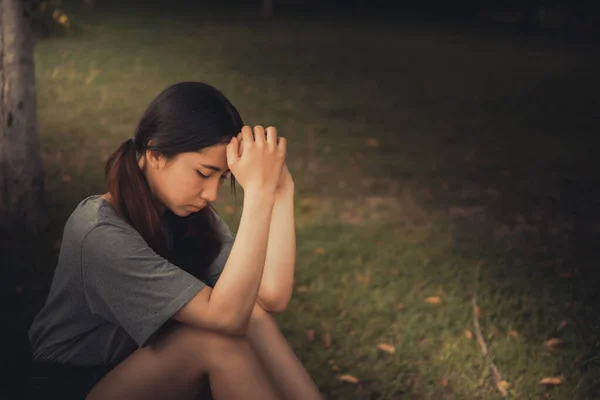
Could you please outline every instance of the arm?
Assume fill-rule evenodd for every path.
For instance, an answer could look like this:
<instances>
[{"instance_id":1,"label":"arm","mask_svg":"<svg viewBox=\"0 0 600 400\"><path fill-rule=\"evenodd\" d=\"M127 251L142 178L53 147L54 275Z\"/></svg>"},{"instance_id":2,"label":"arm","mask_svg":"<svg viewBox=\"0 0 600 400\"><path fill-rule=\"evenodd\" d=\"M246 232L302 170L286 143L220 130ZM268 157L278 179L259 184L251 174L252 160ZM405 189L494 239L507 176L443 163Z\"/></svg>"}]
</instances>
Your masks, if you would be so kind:
<instances>
[{"instance_id":1,"label":"arm","mask_svg":"<svg viewBox=\"0 0 600 400\"><path fill-rule=\"evenodd\" d=\"M265 140L263 135L257 135L256 143L252 138L252 130L248 127L243 127L245 151L241 158L237 153L237 138L233 139L227 149L227 155L231 170L245 190L243 210L235 241L228 259L217 283L213 289L206 287L172 317L181 322L201 328L215 330L225 334L244 335L257 297L266 257L266 249L272 213L275 200L275 190L285 156L285 141L282 137L278 148L276 135L273 131ZM247 170L267 182L260 185L250 185L240 179Z\"/></svg>"},{"instance_id":2,"label":"arm","mask_svg":"<svg viewBox=\"0 0 600 400\"><path fill-rule=\"evenodd\" d=\"M265 265L258 295L258 302L264 310L271 312L281 312L286 308L291 298L293 289L296 252L295 223L294 216L294 184L288 169L284 166L275 197L275 203L273 208L269 231Z\"/></svg>"}]
</instances>

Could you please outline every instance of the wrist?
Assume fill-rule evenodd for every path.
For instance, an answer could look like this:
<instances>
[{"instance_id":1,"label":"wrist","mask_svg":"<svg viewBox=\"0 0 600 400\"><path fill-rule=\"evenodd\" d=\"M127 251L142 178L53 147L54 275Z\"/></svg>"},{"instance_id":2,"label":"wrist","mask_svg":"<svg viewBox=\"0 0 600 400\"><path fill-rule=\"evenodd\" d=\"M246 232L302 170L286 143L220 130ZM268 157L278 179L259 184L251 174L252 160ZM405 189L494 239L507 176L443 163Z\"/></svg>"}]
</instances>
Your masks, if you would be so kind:
<instances>
[{"instance_id":1,"label":"wrist","mask_svg":"<svg viewBox=\"0 0 600 400\"><path fill-rule=\"evenodd\" d=\"M263 205L272 207L275 201L275 191L256 189L249 189L244 192L244 206L259 206Z\"/></svg>"},{"instance_id":2,"label":"wrist","mask_svg":"<svg viewBox=\"0 0 600 400\"><path fill-rule=\"evenodd\" d=\"M276 198L289 197L294 197L295 187L293 182L288 183L288 184L281 186L276 189L275 194Z\"/></svg>"}]
</instances>

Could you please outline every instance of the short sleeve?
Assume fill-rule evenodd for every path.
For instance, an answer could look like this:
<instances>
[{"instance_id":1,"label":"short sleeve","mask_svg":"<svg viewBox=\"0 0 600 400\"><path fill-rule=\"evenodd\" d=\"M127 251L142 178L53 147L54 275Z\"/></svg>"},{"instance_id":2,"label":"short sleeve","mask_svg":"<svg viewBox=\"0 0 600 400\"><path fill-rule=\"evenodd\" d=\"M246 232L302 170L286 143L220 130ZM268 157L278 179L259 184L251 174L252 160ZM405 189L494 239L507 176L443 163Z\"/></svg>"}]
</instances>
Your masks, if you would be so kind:
<instances>
[{"instance_id":1,"label":"short sleeve","mask_svg":"<svg viewBox=\"0 0 600 400\"><path fill-rule=\"evenodd\" d=\"M212 287L215 286L219 278L228 259L232 249L235 237L225 222L217 215L216 216L217 220L216 227L219 234L221 236L222 244L221 250L215 259L207 269L206 278L206 284Z\"/></svg>"},{"instance_id":2,"label":"short sleeve","mask_svg":"<svg viewBox=\"0 0 600 400\"><path fill-rule=\"evenodd\" d=\"M108 224L104 224L95 227L86 237L82 245L81 254L82 276L86 300L92 312L122 327L135 341L140 346L145 346L151 337L182 307L204 288L205 284L175 265L160 256L151 249L138 232L127 227Z\"/></svg>"}]
</instances>

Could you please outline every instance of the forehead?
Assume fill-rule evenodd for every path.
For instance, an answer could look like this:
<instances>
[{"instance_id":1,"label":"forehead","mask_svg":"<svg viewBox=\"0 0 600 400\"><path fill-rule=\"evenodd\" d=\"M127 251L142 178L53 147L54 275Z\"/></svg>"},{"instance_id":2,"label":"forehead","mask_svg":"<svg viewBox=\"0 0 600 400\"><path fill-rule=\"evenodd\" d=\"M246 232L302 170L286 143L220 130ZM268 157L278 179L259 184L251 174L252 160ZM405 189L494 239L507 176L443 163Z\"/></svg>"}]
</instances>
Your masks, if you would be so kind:
<instances>
[{"instance_id":1,"label":"forehead","mask_svg":"<svg viewBox=\"0 0 600 400\"><path fill-rule=\"evenodd\" d=\"M205 148L197 152L189 152L181 154L179 158L187 163L196 164L209 164L218 167L223 171L228 169L226 155L226 144L220 144Z\"/></svg>"}]
</instances>

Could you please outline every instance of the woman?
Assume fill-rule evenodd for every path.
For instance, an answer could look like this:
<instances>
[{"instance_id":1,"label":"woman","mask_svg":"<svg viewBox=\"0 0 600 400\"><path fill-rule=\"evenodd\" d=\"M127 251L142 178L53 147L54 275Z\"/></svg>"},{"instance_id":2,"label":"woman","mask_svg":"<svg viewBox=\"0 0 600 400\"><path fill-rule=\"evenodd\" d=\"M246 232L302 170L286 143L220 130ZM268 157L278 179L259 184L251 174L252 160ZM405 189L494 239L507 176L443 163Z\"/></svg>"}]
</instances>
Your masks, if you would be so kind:
<instances>
[{"instance_id":1,"label":"woman","mask_svg":"<svg viewBox=\"0 0 600 400\"><path fill-rule=\"evenodd\" d=\"M106 166L107 193L82 200L65 225L59 259L47 301L33 322L29 334L33 352L33 367L29 387L31 397L107 399L191 399L201 397L204 377L208 376L214 399L319 399L318 390L278 329L270 313L284 310L292 294L295 252L293 204L294 183L285 164L286 140L277 136L276 128L245 127L236 109L217 89L204 83L186 82L167 87L148 107L131 139L123 143L109 159ZM236 238L210 206L230 172L244 190L243 210Z\"/></svg>"}]
</instances>

